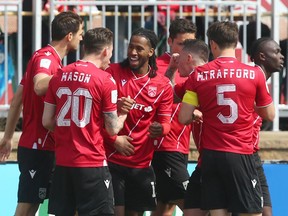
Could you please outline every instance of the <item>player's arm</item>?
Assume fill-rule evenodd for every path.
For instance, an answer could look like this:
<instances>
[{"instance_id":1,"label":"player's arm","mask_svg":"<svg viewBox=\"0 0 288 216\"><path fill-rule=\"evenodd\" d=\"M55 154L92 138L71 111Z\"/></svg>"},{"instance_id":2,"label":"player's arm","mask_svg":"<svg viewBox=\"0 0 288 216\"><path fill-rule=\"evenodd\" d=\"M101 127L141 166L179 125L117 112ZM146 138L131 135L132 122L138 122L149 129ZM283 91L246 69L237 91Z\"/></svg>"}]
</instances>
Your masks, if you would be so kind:
<instances>
[{"instance_id":1,"label":"player's arm","mask_svg":"<svg viewBox=\"0 0 288 216\"><path fill-rule=\"evenodd\" d=\"M275 116L275 110L274 103L271 104L265 107L256 107L255 110L260 117L268 121L273 121L273 120Z\"/></svg>"},{"instance_id":2,"label":"player's arm","mask_svg":"<svg viewBox=\"0 0 288 216\"><path fill-rule=\"evenodd\" d=\"M42 119L42 123L44 127L48 130L53 131L56 125L56 117L55 119L56 106L53 104L52 104L45 102L44 105L44 109Z\"/></svg>"},{"instance_id":3,"label":"player's arm","mask_svg":"<svg viewBox=\"0 0 288 216\"><path fill-rule=\"evenodd\" d=\"M171 82L174 87L175 84L175 74L178 68L178 64L179 54L177 53L173 53L170 59L170 61L167 69L165 73L165 75Z\"/></svg>"},{"instance_id":4,"label":"player's arm","mask_svg":"<svg viewBox=\"0 0 288 216\"><path fill-rule=\"evenodd\" d=\"M111 136L113 136L117 134L123 127L125 121L127 117L127 114L120 114L118 117L117 112L116 110L112 112L105 112L104 115L104 121L106 132Z\"/></svg>"},{"instance_id":5,"label":"player's arm","mask_svg":"<svg viewBox=\"0 0 288 216\"><path fill-rule=\"evenodd\" d=\"M198 98L196 93L192 91L186 91L186 92L183 98L182 103L178 117L179 122L186 125L190 124L194 119L193 116L196 106L198 106Z\"/></svg>"},{"instance_id":6,"label":"player's arm","mask_svg":"<svg viewBox=\"0 0 288 216\"><path fill-rule=\"evenodd\" d=\"M36 75L35 75L33 79L34 83L34 89L35 93L39 96L41 96L45 95L45 92L46 94L48 87L50 79L51 81L52 75L50 75L50 76L44 73L40 73Z\"/></svg>"},{"instance_id":7,"label":"player's arm","mask_svg":"<svg viewBox=\"0 0 288 216\"><path fill-rule=\"evenodd\" d=\"M10 155L12 148L12 138L18 121L22 110L22 100L23 86L19 85L17 90L13 97L13 98L10 105L10 109L9 109L7 118L6 123L4 135L0 142L0 161L5 161Z\"/></svg>"}]
</instances>

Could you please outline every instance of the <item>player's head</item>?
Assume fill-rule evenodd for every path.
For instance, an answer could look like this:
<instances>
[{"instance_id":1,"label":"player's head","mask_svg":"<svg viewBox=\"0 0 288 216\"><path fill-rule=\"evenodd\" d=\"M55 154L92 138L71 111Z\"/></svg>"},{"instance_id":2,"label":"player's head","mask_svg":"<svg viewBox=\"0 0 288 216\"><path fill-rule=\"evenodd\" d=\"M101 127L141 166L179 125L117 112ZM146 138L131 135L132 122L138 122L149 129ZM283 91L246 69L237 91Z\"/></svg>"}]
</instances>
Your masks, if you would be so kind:
<instances>
[{"instance_id":1,"label":"player's head","mask_svg":"<svg viewBox=\"0 0 288 216\"><path fill-rule=\"evenodd\" d=\"M281 53L281 49L278 43L273 40L272 38L268 37L264 37L260 38L255 41L254 42L251 47L251 57L250 55L251 61L252 61L257 65L258 65L266 72L270 74L275 72L279 72L282 70L284 63L284 57Z\"/></svg>"},{"instance_id":2,"label":"player's head","mask_svg":"<svg viewBox=\"0 0 288 216\"><path fill-rule=\"evenodd\" d=\"M89 54L97 55L97 56L101 55L102 63L101 68L104 69L108 66L110 62L110 58L112 57L113 45L113 32L107 28L101 27L97 28L94 28L87 31L84 36L83 42L85 53L85 55L91 55Z\"/></svg>"},{"instance_id":3,"label":"player's head","mask_svg":"<svg viewBox=\"0 0 288 216\"><path fill-rule=\"evenodd\" d=\"M66 38L69 43L69 50L77 49L81 40L82 40L83 32L83 22L81 17L75 13L71 11L65 11L67 12L62 12L55 16L55 17L52 22L51 32L52 36L52 41L60 41Z\"/></svg>"},{"instance_id":4,"label":"player's head","mask_svg":"<svg viewBox=\"0 0 288 216\"><path fill-rule=\"evenodd\" d=\"M207 31L207 35L211 48L212 48L212 45L216 44L220 50L229 49L233 48L234 49L236 48L238 41L238 27L236 23L235 22L227 21L222 21L220 22L215 22L210 25ZM214 56L213 50L214 49L211 49L211 51Z\"/></svg>"},{"instance_id":5,"label":"player's head","mask_svg":"<svg viewBox=\"0 0 288 216\"><path fill-rule=\"evenodd\" d=\"M170 47L171 51L171 53L179 53L183 46L183 41L187 39L195 39L196 37L197 28L190 20L183 18L177 18L171 22L169 29L169 34L168 43Z\"/></svg>"},{"instance_id":6,"label":"player's head","mask_svg":"<svg viewBox=\"0 0 288 216\"><path fill-rule=\"evenodd\" d=\"M209 49L207 45L204 41L197 39L188 39L183 42L183 48L180 52L179 54L178 65L178 70L180 74L181 77L186 77L193 71L195 67L202 65L208 62L209 54Z\"/></svg>"},{"instance_id":7,"label":"player's head","mask_svg":"<svg viewBox=\"0 0 288 216\"><path fill-rule=\"evenodd\" d=\"M152 77L156 76L157 67L156 63L156 59L155 50L157 46L158 42L158 38L154 31L142 28L139 28L133 32L129 42L128 49L127 53L128 57L122 64L124 66L129 65L130 68L136 72L143 67L146 68L150 65L151 69L149 76Z\"/></svg>"}]
</instances>

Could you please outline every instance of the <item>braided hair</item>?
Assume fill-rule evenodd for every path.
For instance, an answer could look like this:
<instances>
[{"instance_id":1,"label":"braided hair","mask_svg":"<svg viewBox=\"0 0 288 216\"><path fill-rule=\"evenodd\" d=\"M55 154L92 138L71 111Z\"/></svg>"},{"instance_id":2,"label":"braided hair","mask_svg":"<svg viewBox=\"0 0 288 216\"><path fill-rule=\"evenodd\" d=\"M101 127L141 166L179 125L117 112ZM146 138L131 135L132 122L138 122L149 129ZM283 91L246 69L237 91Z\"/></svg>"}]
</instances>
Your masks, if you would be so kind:
<instances>
[{"instance_id":1,"label":"braided hair","mask_svg":"<svg viewBox=\"0 0 288 216\"><path fill-rule=\"evenodd\" d=\"M147 39L150 45L150 47L154 49L154 53L153 54L149 59L149 65L151 68L149 75L150 78L152 78L156 76L157 74L156 72L158 69L156 62L156 56L155 52L158 42L158 38L154 31L148 29L142 28L138 28L132 33L131 37L135 36L139 36L143 37ZM125 60L120 63L121 67L125 67L129 66L129 61L127 57Z\"/></svg>"}]
</instances>

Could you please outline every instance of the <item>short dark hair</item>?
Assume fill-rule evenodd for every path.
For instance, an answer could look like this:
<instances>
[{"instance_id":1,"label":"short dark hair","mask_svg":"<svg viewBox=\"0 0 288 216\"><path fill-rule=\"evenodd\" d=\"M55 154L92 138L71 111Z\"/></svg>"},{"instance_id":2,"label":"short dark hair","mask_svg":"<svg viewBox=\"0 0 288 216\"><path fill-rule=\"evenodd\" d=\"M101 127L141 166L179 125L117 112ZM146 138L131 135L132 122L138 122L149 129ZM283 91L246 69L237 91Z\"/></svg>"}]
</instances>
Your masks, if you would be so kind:
<instances>
[{"instance_id":1,"label":"short dark hair","mask_svg":"<svg viewBox=\"0 0 288 216\"><path fill-rule=\"evenodd\" d=\"M74 34L78 32L81 24L83 22L81 17L77 14L71 11L64 11L66 12L62 12L55 16L55 17L52 22L51 32L52 34L52 41L58 41L62 40L65 36L71 32Z\"/></svg>"},{"instance_id":2,"label":"short dark hair","mask_svg":"<svg viewBox=\"0 0 288 216\"><path fill-rule=\"evenodd\" d=\"M207 44L203 41L199 39L186 39L183 43L183 50L189 53L193 53L197 54L197 56L205 62L208 62L209 56L209 49Z\"/></svg>"},{"instance_id":3,"label":"short dark hair","mask_svg":"<svg viewBox=\"0 0 288 216\"><path fill-rule=\"evenodd\" d=\"M87 54L94 53L99 54L103 49L105 47L113 44L113 32L107 28L101 27L97 27L99 28L94 28L87 31L84 36L83 40L83 44L85 49L85 53Z\"/></svg>"},{"instance_id":4,"label":"short dark hair","mask_svg":"<svg viewBox=\"0 0 288 216\"><path fill-rule=\"evenodd\" d=\"M212 23L209 27L207 31L207 36L209 40L213 40L219 47L221 49L232 47L236 48L238 41L238 27L236 23L235 22L227 21L219 21Z\"/></svg>"},{"instance_id":5,"label":"short dark hair","mask_svg":"<svg viewBox=\"0 0 288 216\"><path fill-rule=\"evenodd\" d=\"M196 36L197 30L197 29L196 25L191 22L190 20L183 18L177 18L171 22L169 29L169 36L172 40L176 38L177 36L177 34L190 33L194 33Z\"/></svg>"},{"instance_id":6,"label":"short dark hair","mask_svg":"<svg viewBox=\"0 0 288 216\"><path fill-rule=\"evenodd\" d=\"M251 47L250 52L250 57L251 61L255 62L253 61L256 59L260 52L263 52L265 48L263 45L268 42L271 41L275 41L272 38L268 37L264 37L260 38L254 41Z\"/></svg>"}]
</instances>

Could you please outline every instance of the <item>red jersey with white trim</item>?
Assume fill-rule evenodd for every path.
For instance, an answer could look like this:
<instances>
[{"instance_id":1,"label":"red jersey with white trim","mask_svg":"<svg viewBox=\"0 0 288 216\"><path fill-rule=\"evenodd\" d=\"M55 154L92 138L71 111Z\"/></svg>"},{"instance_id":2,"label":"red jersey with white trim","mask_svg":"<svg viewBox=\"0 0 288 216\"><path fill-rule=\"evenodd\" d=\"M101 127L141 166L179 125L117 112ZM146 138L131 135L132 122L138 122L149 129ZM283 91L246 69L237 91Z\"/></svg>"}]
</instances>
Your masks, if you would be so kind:
<instances>
[{"instance_id":1,"label":"red jersey with white trim","mask_svg":"<svg viewBox=\"0 0 288 216\"><path fill-rule=\"evenodd\" d=\"M117 86L112 76L108 73L96 67L93 63L80 60L65 67L57 72L50 81L48 90L46 95L45 102L56 105L56 110L55 145L56 165L72 167L101 167L107 165L106 157L103 142L103 137L101 132L104 126L104 120L103 113L117 111Z\"/></svg>"},{"instance_id":2,"label":"red jersey with white trim","mask_svg":"<svg viewBox=\"0 0 288 216\"><path fill-rule=\"evenodd\" d=\"M191 129L191 125L187 125L187 126L180 123L179 124L178 118L179 110L180 112L181 103L173 103L172 108L172 115L170 120L171 124L171 129L169 133L165 136L164 137L159 139L159 143L156 148L156 151L163 151L180 152L184 154L189 154L190 139ZM167 69L171 58L170 54L166 52L162 55L156 59L158 69L157 73L165 75ZM175 74L175 83L184 83L187 79L188 78L180 77L178 70Z\"/></svg>"},{"instance_id":3,"label":"red jersey with white trim","mask_svg":"<svg viewBox=\"0 0 288 216\"><path fill-rule=\"evenodd\" d=\"M27 68L21 83L23 86L23 94L22 98L23 106L23 120L22 133L19 142L19 146L32 149L45 150L54 151L54 147L55 149L53 134L42 126L42 117L44 106L44 100L45 96L37 96L34 90L34 83L33 78L38 74L46 74L50 76L57 72L58 69L62 67L61 59L59 55L56 51L52 46L49 45L35 52L34 53L27 66Z\"/></svg>"},{"instance_id":4,"label":"red jersey with white trim","mask_svg":"<svg viewBox=\"0 0 288 216\"><path fill-rule=\"evenodd\" d=\"M151 123L160 119L163 117L169 121L169 117L171 116L173 97L172 87L170 81L165 77L160 74L153 78L148 77L149 73L141 77L137 77L129 67L122 68L119 64L111 64L107 71L110 72L116 81L118 90L118 97L125 97L129 96L135 100L136 102L128 114L128 115L123 128L117 135L126 135L133 138L132 144L135 146L135 154L128 157L122 155L117 152L110 142L105 145L107 153L108 161L124 166L135 168L144 168L150 166L154 151L157 141L148 137L148 130Z\"/></svg>"},{"instance_id":5,"label":"red jersey with white trim","mask_svg":"<svg viewBox=\"0 0 288 216\"><path fill-rule=\"evenodd\" d=\"M254 111L255 101L257 107L264 107L272 104L272 99L268 91L263 72L258 68L243 64L238 61L234 58L228 57L220 57L202 66L197 67L188 79L186 87L189 92L186 92L183 101L189 96L196 94L199 103L200 109L203 113L203 124L201 140L201 148L206 149L244 154L252 154L254 149L252 142L252 133L254 117Z\"/></svg>"}]
</instances>

